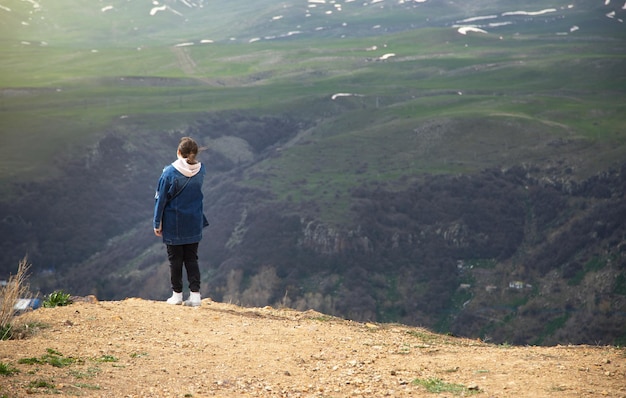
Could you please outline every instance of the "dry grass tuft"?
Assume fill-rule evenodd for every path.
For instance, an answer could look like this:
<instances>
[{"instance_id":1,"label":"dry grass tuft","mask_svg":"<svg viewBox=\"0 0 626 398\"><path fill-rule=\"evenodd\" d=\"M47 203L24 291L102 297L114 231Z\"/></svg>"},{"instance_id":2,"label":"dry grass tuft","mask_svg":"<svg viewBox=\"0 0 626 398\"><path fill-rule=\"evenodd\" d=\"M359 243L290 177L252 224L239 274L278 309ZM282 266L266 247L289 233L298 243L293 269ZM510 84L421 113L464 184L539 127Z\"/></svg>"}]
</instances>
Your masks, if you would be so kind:
<instances>
[{"instance_id":1,"label":"dry grass tuft","mask_svg":"<svg viewBox=\"0 0 626 398\"><path fill-rule=\"evenodd\" d=\"M27 260L26 256L19 262L17 274L10 276L6 285L0 287L0 341L9 338L11 333L11 325L16 313L15 306L19 299L24 298L30 298L29 287L27 282L28 274L31 265Z\"/></svg>"}]
</instances>

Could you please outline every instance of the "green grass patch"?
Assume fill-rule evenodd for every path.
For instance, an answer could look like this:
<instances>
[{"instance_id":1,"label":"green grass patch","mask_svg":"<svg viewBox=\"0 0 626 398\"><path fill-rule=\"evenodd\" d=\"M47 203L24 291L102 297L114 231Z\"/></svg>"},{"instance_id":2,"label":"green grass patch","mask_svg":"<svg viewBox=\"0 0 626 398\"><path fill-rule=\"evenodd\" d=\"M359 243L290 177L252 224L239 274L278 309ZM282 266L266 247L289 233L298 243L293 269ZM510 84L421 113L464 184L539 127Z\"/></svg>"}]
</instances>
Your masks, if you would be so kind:
<instances>
[{"instance_id":1,"label":"green grass patch","mask_svg":"<svg viewBox=\"0 0 626 398\"><path fill-rule=\"evenodd\" d=\"M147 357L149 354L146 352L134 352L130 354L131 359L132 358L136 358Z\"/></svg>"},{"instance_id":2,"label":"green grass patch","mask_svg":"<svg viewBox=\"0 0 626 398\"><path fill-rule=\"evenodd\" d=\"M17 363L24 364L31 364L29 365L38 364L45 364L60 368L69 366L77 362L77 360L73 358L64 356L56 350L48 348L47 353L39 357L22 358Z\"/></svg>"},{"instance_id":3,"label":"green grass patch","mask_svg":"<svg viewBox=\"0 0 626 398\"><path fill-rule=\"evenodd\" d=\"M43 379L37 379L39 380L34 380L29 382L27 386L29 390L29 392L34 392L37 390L42 390L40 389L46 390L51 393L55 393L57 389L55 384L51 381Z\"/></svg>"},{"instance_id":4,"label":"green grass patch","mask_svg":"<svg viewBox=\"0 0 626 398\"><path fill-rule=\"evenodd\" d=\"M101 370L97 367L89 367L86 371L72 370L70 370L70 375L78 379L88 379L96 377L100 371Z\"/></svg>"},{"instance_id":5,"label":"green grass patch","mask_svg":"<svg viewBox=\"0 0 626 398\"><path fill-rule=\"evenodd\" d=\"M324 322L328 322L333 320L334 318L330 316L322 315L310 318L308 318L315 321Z\"/></svg>"},{"instance_id":6,"label":"green grass patch","mask_svg":"<svg viewBox=\"0 0 626 398\"><path fill-rule=\"evenodd\" d=\"M0 375L5 376L11 376L16 374L19 373L19 370L9 364L2 362L0 362Z\"/></svg>"},{"instance_id":7,"label":"green grass patch","mask_svg":"<svg viewBox=\"0 0 626 398\"><path fill-rule=\"evenodd\" d=\"M448 339L442 335L425 331L415 330L410 330L405 333L419 340L423 345L429 346L435 344L451 344L451 340Z\"/></svg>"},{"instance_id":8,"label":"green grass patch","mask_svg":"<svg viewBox=\"0 0 626 398\"><path fill-rule=\"evenodd\" d=\"M454 395L468 395L480 392L477 390L471 390L461 384L449 383L437 378L430 378L426 379L414 379L411 384L421 386L426 389L429 393L434 393L438 394L445 393L450 393Z\"/></svg>"},{"instance_id":9,"label":"green grass patch","mask_svg":"<svg viewBox=\"0 0 626 398\"><path fill-rule=\"evenodd\" d=\"M70 299L71 295L61 290L55 291L47 296L43 302L43 307L47 308L51 308L59 306L66 306L71 304L72 300Z\"/></svg>"},{"instance_id":10,"label":"green grass patch","mask_svg":"<svg viewBox=\"0 0 626 398\"><path fill-rule=\"evenodd\" d=\"M103 355L100 357L95 359L96 362L117 362L120 360L116 357L111 355Z\"/></svg>"},{"instance_id":11,"label":"green grass patch","mask_svg":"<svg viewBox=\"0 0 626 398\"><path fill-rule=\"evenodd\" d=\"M99 390L102 388L98 385L91 384L85 383L75 383L73 386L79 389L94 390L94 391Z\"/></svg>"}]
</instances>

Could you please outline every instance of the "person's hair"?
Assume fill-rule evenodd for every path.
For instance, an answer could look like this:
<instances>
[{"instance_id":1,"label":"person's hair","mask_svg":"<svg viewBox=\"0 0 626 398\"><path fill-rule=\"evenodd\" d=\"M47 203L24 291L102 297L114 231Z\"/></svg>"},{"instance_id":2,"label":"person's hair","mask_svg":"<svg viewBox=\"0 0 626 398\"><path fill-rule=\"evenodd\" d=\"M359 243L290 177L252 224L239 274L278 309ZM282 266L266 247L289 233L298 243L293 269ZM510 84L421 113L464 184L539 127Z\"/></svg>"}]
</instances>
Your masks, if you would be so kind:
<instances>
[{"instance_id":1,"label":"person's hair","mask_svg":"<svg viewBox=\"0 0 626 398\"><path fill-rule=\"evenodd\" d=\"M196 157L199 149L197 144L192 138L188 137L182 137L178 146L178 150L183 158L187 159L187 163L192 164L197 163Z\"/></svg>"}]
</instances>

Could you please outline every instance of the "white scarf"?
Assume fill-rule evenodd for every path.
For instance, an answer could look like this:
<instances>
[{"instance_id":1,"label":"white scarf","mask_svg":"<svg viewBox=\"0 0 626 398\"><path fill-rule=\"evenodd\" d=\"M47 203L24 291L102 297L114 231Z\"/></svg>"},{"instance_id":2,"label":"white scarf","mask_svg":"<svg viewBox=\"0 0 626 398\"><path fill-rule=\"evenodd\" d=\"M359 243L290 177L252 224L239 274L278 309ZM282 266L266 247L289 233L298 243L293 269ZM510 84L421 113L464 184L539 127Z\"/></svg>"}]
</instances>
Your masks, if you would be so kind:
<instances>
[{"instance_id":1,"label":"white scarf","mask_svg":"<svg viewBox=\"0 0 626 398\"><path fill-rule=\"evenodd\" d=\"M186 177L192 177L200 171L201 167L200 161L194 164L189 164L186 158L182 158L181 156L178 156L177 160L172 163L172 166Z\"/></svg>"}]
</instances>

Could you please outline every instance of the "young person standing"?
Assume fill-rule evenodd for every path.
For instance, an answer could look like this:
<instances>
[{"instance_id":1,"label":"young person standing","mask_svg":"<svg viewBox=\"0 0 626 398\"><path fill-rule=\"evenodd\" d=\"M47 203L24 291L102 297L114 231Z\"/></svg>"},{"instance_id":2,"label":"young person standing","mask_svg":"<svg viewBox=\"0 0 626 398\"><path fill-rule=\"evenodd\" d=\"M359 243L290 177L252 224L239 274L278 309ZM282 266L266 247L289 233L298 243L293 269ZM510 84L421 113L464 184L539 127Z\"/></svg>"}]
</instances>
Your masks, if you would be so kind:
<instances>
[{"instance_id":1,"label":"young person standing","mask_svg":"<svg viewBox=\"0 0 626 398\"><path fill-rule=\"evenodd\" d=\"M204 165L196 159L199 150L196 142L188 137L182 137L177 150L177 160L164 168L159 180L155 196L155 203L153 223L154 232L156 236L162 237L167 249L170 271L171 286L173 293L166 303L175 305L200 306L201 302L200 287L200 273L198 261L198 245L202 238L202 231L208 224L203 214L203 199L202 186L206 171ZM183 265L186 271L190 292L188 300L183 301Z\"/></svg>"}]
</instances>

